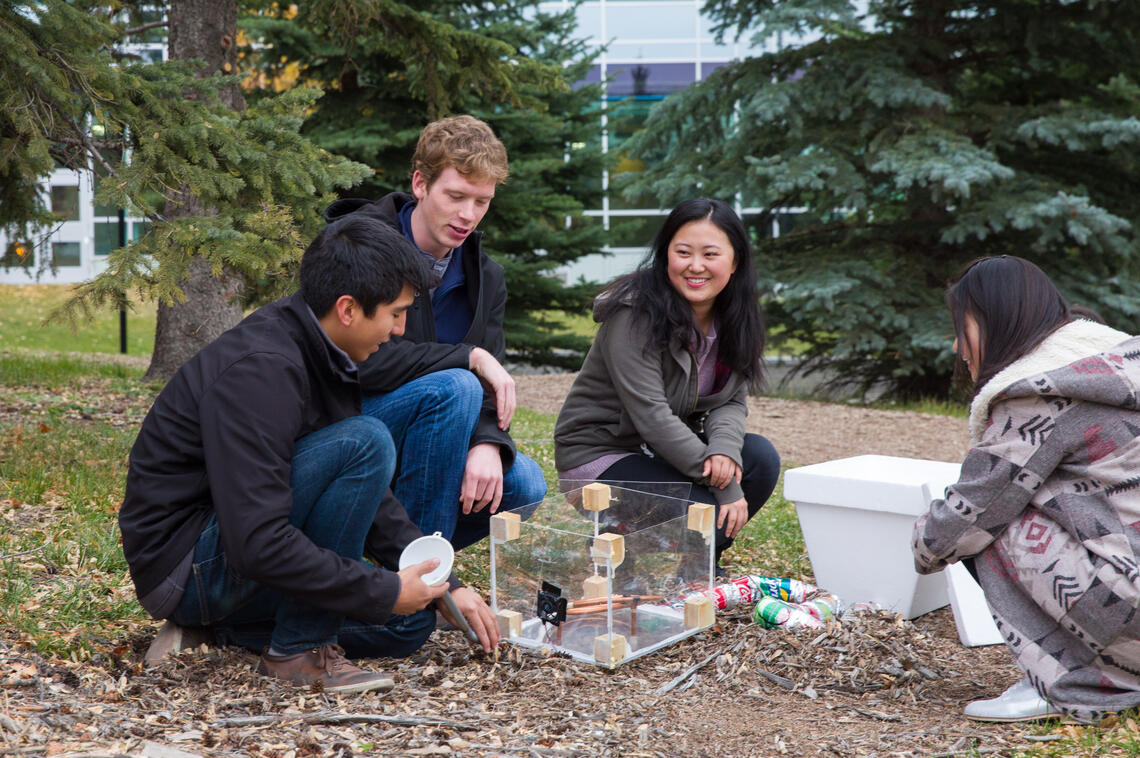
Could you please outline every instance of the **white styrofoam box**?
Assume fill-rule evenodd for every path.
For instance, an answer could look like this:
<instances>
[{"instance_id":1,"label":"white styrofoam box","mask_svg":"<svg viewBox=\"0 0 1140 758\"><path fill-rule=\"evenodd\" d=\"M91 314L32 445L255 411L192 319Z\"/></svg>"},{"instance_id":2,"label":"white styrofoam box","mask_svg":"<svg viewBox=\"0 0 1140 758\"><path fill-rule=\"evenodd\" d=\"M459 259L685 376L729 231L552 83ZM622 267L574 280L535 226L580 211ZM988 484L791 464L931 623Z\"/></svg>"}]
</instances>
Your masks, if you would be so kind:
<instances>
[{"instance_id":1,"label":"white styrofoam box","mask_svg":"<svg viewBox=\"0 0 1140 758\"><path fill-rule=\"evenodd\" d=\"M910 544L915 519L927 510L932 498L941 497L946 486L958 480L960 464L878 455L864 455L791 469L785 473L783 495L795 505L817 585L838 595L844 605L871 601L911 619L948 604L947 580L939 573L921 576L915 571Z\"/></svg>"},{"instance_id":2,"label":"white styrofoam box","mask_svg":"<svg viewBox=\"0 0 1140 758\"><path fill-rule=\"evenodd\" d=\"M982 589L962 563L955 563L947 566L944 571L956 626L961 643L966 646L978 646L1000 644L1004 642L991 614Z\"/></svg>"}]
</instances>

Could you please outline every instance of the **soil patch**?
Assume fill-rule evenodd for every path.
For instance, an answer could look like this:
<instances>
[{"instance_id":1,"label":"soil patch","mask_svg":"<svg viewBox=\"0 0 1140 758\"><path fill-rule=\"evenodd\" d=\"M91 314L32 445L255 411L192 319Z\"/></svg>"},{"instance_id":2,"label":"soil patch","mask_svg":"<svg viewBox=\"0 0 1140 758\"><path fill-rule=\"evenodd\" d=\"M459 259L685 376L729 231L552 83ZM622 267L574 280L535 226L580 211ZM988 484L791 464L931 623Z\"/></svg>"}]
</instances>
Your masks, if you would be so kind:
<instances>
[{"instance_id":1,"label":"soil patch","mask_svg":"<svg viewBox=\"0 0 1140 758\"><path fill-rule=\"evenodd\" d=\"M788 465L805 465L833 459L866 454L893 455L943 461L961 462L968 448L967 419L928 414L874 409L853 405L764 397L750 397L747 431L767 436ZM574 378L574 374L549 375L524 375L516 377L518 402L521 407L557 414Z\"/></svg>"}]
</instances>

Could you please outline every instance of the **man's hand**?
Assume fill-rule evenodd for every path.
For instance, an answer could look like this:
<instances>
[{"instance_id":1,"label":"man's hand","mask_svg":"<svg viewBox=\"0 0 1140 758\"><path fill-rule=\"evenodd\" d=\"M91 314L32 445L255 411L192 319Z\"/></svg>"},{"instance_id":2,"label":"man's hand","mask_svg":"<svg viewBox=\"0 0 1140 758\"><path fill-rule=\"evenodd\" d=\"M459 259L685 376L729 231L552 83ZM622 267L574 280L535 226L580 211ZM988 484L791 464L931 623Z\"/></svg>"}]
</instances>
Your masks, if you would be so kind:
<instances>
[{"instance_id":1,"label":"man's hand","mask_svg":"<svg viewBox=\"0 0 1140 758\"><path fill-rule=\"evenodd\" d=\"M725 489L734 479L740 482L742 472L740 467L729 456L715 454L708 457L704 463L702 477L707 477L710 485L718 489Z\"/></svg>"},{"instance_id":2,"label":"man's hand","mask_svg":"<svg viewBox=\"0 0 1140 758\"><path fill-rule=\"evenodd\" d=\"M490 502L490 513L495 513L500 505L503 492L503 476L502 461L498 445L491 443L479 443L469 449L461 488L460 499L463 514L480 511Z\"/></svg>"},{"instance_id":3,"label":"man's hand","mask_svg":"<svg viewBox=\"0 0 1140 758\"><path fill-rule=\"evenodd\" d=\"M716 528L724 527L725 535L730 538L735 538L748 521L748 513L747 502L745 498L741 498L736 501L719 506L719 516Z\"/></svg>"},{"instance_id":4,"label":"man's hand","mask_svg":"<svg viewBox=\"0 0 1140 758\"><path fill-rule=\"evenodd\" d=\"M451 592L456 605L477 637L484 651L490 653L499 644L500 638L498 626L493 613L477 592L465 587L461 587ZM453 619L444 602L438 602L437 607L444 616L453 626L460 627L457 619Z\"/></svg>"},{"instance_id":5,"label":"man's hand","mask_svg":"<svg viewBox=\"0 0 1140 758\"><path fill-rule=\"evenodd\" d=\"M433 587L423 583L422 576L430 572L439 566L439 558L432 558L399 571L401 583L400 593L393 608L393 612L402 615L413 613L426 607L430 603L443 595L448 588L447 581Z\"/></svg>"},{"instance_id":6,"label":"man's hand","mask_svg":"<svg viewBox=\"0 0 1140 758\"><path fill-rule=\"evenodd\" d=\"M509 428L516 407L516 390L513 378L492 354L480 347L473 347L469 355L469 368L495 394L497 415L499 428L505 431Z\"/></svg>"}]
</instances>

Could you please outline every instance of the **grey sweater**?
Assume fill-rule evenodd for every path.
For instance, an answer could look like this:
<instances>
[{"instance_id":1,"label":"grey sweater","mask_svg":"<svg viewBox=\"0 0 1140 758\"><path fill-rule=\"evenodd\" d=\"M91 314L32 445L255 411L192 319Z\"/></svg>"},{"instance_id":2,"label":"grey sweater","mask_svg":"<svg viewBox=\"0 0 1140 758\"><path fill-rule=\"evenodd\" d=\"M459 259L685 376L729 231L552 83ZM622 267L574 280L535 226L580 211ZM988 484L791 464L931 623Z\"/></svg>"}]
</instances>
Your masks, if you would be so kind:
<instances>
[{"instance_id":1,"label":"grey sweater","mask_svg":"<svg viewBox=\"0 0 1140 758\"><path fill-rule=\"evenodd\" d=\"M639 453L643 444L691 479L702 483L703 462L713 454L725 455L740 465L747 410L747 381L734 371L717 394L698 396L695 358L686 349L676 348L663 352L654 347L646 324L636 319L631 309L623 306L610 315L601 327L560 412L555 429L555 461L558 471L568 471L610 453ZM739 483L735 481L722 490L711 488L719 503L733 502L744 496Z\"/></svg>"}]
</instances>

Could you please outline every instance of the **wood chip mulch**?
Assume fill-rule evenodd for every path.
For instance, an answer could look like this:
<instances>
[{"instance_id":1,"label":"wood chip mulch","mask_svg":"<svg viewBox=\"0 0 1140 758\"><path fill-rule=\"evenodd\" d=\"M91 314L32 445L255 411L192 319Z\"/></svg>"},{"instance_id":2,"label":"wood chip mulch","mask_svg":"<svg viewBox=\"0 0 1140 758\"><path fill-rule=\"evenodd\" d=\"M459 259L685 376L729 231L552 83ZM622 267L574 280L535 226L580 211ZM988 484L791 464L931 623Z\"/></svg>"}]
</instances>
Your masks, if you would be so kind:
<instances>
[{"instance_id":1,"label":"wood chip mulch","mask_svg":"<svg viewBox=\"0 0 1140 758\"><path fill-rule=\"evenodd\" d=\"M1030 744L1021 729L973 724L961 718L961 705L974 698L994 696L1017 677L1002 646L970 649L959 646L948 608L911 622L882 611L858 614L819 630L767 630L752 622L744 611L724 613L710 630L609 671L558 656L544 655L503 644L492 657L468 646L457 632L437 632L417 656L400 661L366 661L364 666L393 670L398 685L392 693L337 697L264 678L254 673L255 656L235 649L203 649L181 652L154 669L140 663L150 637L138 637L87 662L49 661L0 639L0 755L99 757L125 755L177 758L188 755L244 755L264 758L367 755L560 756L933 755L948 756L1007 751Z\"/></svg>"}]
</instances>

